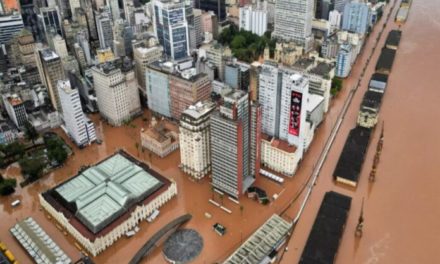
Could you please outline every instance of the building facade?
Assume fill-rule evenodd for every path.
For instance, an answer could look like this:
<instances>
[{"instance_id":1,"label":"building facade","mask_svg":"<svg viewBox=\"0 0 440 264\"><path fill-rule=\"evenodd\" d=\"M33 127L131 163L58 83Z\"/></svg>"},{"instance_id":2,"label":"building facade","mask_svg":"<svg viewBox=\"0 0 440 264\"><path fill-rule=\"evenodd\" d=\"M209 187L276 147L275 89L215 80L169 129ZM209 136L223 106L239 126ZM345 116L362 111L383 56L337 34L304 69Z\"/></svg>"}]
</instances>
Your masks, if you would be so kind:
<instances>
[{"instance_id":1,"label":"building facade","mask_svg":"<svg viewBox=\"0 0 440 264\"><path fill-rule=\"evenodd\" d=\"M0 44L8 44L8 43L14 36L19 34L20 32L24 27L23 20L21 15L17 13L15 13L11 15L1 15L0 18Z\"/></svg>"},{"instance_id":2,"label":"building facade","mask_svg":"<svg viewBox=\"0 0 440 264\"><path fill-rule=\"evenodd\" d=\"M24 103L18 95L15 94L11 96L3 96L3 103L7 113L9 117L16 126L17 128L22 129L23 129L28 121L28 119Z\"/></svg>"},{"instance_id":3,"label":"building facade","mask_svg":"<svg viewBox=\"0 0 440 264\"><path fill-rule=\"evenodd\" d=\"M172 118L179 120L182 113L187 108L191 105L195 104L196 102L208 100L210 98L211 90L211 82L207 74L203 73L197 74L195 69L191 68L179 74L171 74L169 78L170 82L170 86L171 114Z\"/></svg>"},{"instance_id":4,"label":"building facade","mask_svg":"<svg viewBox=\"0 0 440 264\"><path fill-rule=\"evenodd\" d=\"M101 114L111 125L118 126L122 125L126 121L138 114L141 110L139 96L133 69L131 63L126 63L119 60L112 61L100 64L92 68L93 78L98 105L99 110Z\"/></svg>"},{"instance_id":5,"label":"building facade","mask_svg":"<svg viewBox=\"0 0 440 264\"><path fill-rule=\"evenodd\" d=\"M179 147L179 140L178 133L173 130L165 121L156 122L156 119L153 117L150 127L146 130L142 130L140 135L141 139L141 143L142 147L147 149L162 158L168 155Z\"/></svg>"},{"instance_id":6,"label":"building facade","mask_svg":"<svg viewBox=\"0 0 440 264\"><path fill-rule=\"evenodd\" d=\"M244 6L239 9L239 29L242 30L250 31L260 36L262 36L267 30L267 12L263 10L255 9L255 10L250 6Z\"/></svg>"},{"instance_id":7,"label":"building facade","mask_svg":"<svg viewBox=\"0 0 440 264\"><path fill-rule=\"evenodd\" d=\"M61 59L56 53L49 49L44 49L40 50L37 50L40 63L37 62L37 66L39 67L40 77L43 83L47 87L52 105L57 111L61 112L62 110L60 101L58 93L57 84L58 80L62 80L65 78L65 74L63 68Z\"/></svg>"},{"instance_id":8,"label":"building facade","mask_svg":"<svg viewBox=\"0 0 440 264\"><path fill-rule=\"evenodd\" d=\"M259 76L259 102L261 106L262 112L262 132L268 135L272 136L279 137L279 117L281 98L282 76L282 71L279 69L277 64L267 61L261 66L261 70Z\"/></svg>"},{"instance_id":9,"label":"building facade","mask_svg":"<svg viewBox=\"0 0 440 264\"><path fill-rule=\"evenodd\" d=\"M352 60L353 54L352 50L352 46L349 44L345 44L340 46L337 57L336 68L336 76L339 77L343 78L348 77L349 74L351 70Z\"/></svg>"},{"instance_id":10,"label":"building facade","mask_svg":"<svg viewBox=\"0 0 440 264\"><path fill-rule=\"evenodd\" d=\"M136 77L138 82L138 86L144 98L146 98L147 93L146 90L146 82L145 78L146 74L147 66L151 63L158 60L162 57L163 53L163 48L160 46L147 47L144 45L140 45L135 47L133 51L133 55L135 64Z\"/></svg>"},{"instance_id":11,"label":"building facade","mask_svg":"<svg viewBox=\"0 0 440 264\"><path fill-rule=\"evenodd\" d=\"M72 88L68 80L59 80L57 85L58 87L61 104L63 111L63 119L65 124L65 128L69 136L70 136L77 146L84 146L91 143L97 139L95 129L93 122L87 119L82 110L81 103L78 90Z\"/></svg>"},{"instance_id":12,"label":"building facade","mask_svg":"<svg viewBox=\"0 0 440 264\"><path fill-rule=\"evenodd\" d=\"M171 106L170 89L169 74L172 69L173 65L172 63L162 63L157 61L150 64L146 71L146 78L145 76L146 84L146 90L148 101L148 108L153 111L163 116L167 117L171 117Z\"/></svg>"},{"instance_id":13,"label":"building facade","mask_svg":"<svg viewBox=\"0 0 440 264\"><path fill-rule=\"evenodd\" d=\"M368 31L371 18L370 7L365 3L356 2L352 2L345 5L343 14L342 25L342 29L351 32L362 34L366 34Z\"/></svg>"},{"instance_id":14,"label":"building facade","mask_svg":"<svg viewBox=\"0 0 440 264\"><path fill-rule=\"evenodd\" d=\"M169 56L170 59L175 60L179 60L188 57L190 48L189 45L189 21L187 21L187 10L184 1L173 2L166 0L161 1L154 1L154 26L155 34L160 43L164 48L164 53Z\"/></svg>"},{"instance_id":15,"label":"building facade","mask_svg":"<svg viewBox=\"0 0 440 264\"><path fill-rule=\"evenodd\" d=\"M261 112L258 105L251 105L248 93L240 90L236 90L229 93L224 96L223 105L221 105L219 110L214 112L211 117L211 133L212 183L213 187L237 199L242 194L254 183L256 175L255 172L259 172L260 156L259 152L252 154L252 151L260 151L259 132L261 125ZM258 131L252 132L253 128ZM252 120L253 117L258 120Z\"/></svg>"},{"instance_id":16,"label":"building facade","mask_svg":"<svg viewBox=\"0 0 440 264\"><path fill-rule=\"evenodd\" d=\"M215 107L214 103L206 102L199 102L196 104L188 107L182 114L180 120L179 132L180 150L180 154L181 160L180 167L182 171L188 174L196 180L200 180L211 171L211 154L210 131L210 116Z\"/></svg>"},{"instance_id":17,"label":"building facade","mask_svg":"<svg viewBox=\"0 0 440 264\"><path fill-rule=\"evenodd\" d=\"M95 16L97 32L100 45L100 48L112 48L113 46L113 38L112 21L108 13L106 12L95 12Z\"/></svg>"},{"instance_id":18,"label":"building facade","mask_svg":"<svg viewBox=\"0 0 440 264\"><path fill-rule=\"evenodd\" d=\"M219 21L222 21L226 20L227 13L226 12L226 1L224 0L195 0L195 7L202 10L207 11L211 11L218 17Z\"/></svg>"},{"instance_id":19,"label":"building facade","mask_svg":"<svg viewBox=\"0 0 440 264\"><path fill-rule=\"evenodd\" d=\"M312 24L314 1L312 0L277 0L275 10L275 18L274 31L272 35L274 37L286 41L293 41L304 46L307 51L311 48L312 36Z\"/></svg>"}]
</instances>

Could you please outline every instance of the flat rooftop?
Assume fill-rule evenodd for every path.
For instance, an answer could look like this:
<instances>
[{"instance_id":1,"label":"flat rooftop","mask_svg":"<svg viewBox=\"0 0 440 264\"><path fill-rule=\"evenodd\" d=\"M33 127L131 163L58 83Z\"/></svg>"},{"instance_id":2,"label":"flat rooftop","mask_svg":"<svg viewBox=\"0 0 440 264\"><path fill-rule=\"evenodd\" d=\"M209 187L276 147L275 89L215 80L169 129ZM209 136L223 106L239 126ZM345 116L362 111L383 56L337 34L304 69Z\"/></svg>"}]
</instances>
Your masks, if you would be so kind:
<instances>
[{"instance_id":1,"label":"flat rooftop","mask_svg":"<svg viewBox=\"0 0 440 264\"><path fill-rule=\"evenodd\" d=\"M153 171L145 164L137 160L125 152L121 150L106 159L91 167L87 168L72 178L50 190L44 193L43 196L55 209L62 212L81 233L90 238L107 233L112 230L111 226L116 225L129 216L138 203L145 203L149 201L151 197L160 192L163 188L170 184L170 181Z\"/></svg>"},{"instance_id":2,"label":"flat rooftop","mask_svg":"<svg viewBox=\"0 0 440 264\"><path fill-rule=\"evenodd\" d=\"M349 182L351 185L356 186L358 181L359 176L369 144L371 132L369 129L357 126L357 127L351 130L348 136L341 154L338 161L335 169L333 175L336 180L341 179L345 182Z\"/></svg>"},{"instance_id":3,"label":"flat rooftop","mask_svg":"<svg viewBox=\"0 0 440 264\"><path fill-rule=\"evenodd\" d=\"M361 104L361 108L369 108L377 110L380 108L381 103L383 95L383 93L369 90L364 94L363 100Z\"/></svg>"},{"instance_id":4,"label":"flat rooftop","mask_svg":"<svg viewBox=\"0 0 440 264\"><path fill-rule=\"evenodd\" d=\"M274 214L254 233L223 263L226 264L253 263L265 263L267 262L262 262L286 236L292 224L288 222L279 216Z\"/></svg>"},{"instance_id":5,"label":"flat rooftop","mask_svg":"<svg viewBox=\"0 0 440 264\"><path fill-rule=\"evenodd\" d=\"M387 70L391 70L391 69L393 65L396 52L395 50L386 48L383 48L379 58L376 65L376 70L383 70L383 69Z\"/></svg>"},{"instance_id":6,"label":"flat rooftop","mask_svg":"<svg viewBox=\"0 0 440 264\"><path fill-rule=\"evenodd\" d=\"M395 46L399 46L400 41L402 33L402 31L398 30L391 30L388 35L386 41L386 45Z\"/></svg>"},{"instance_id":7,"label":"flat rooftop","mask_svg":"<svg viewBox=\"0 0 440 264\"><path fill-rule=\"evenodd\" d=\"M261 135L261 139L266 141L270 142L271 146L280 150L290 153L295 153L297 149L297 147L293 145L289 145L287 141L282 141L284 140L277 139L266 134L262 133Z\"/></svg>"},{"instance_id":8,"label":"flat rooftop","mask_svg":"<svg viewBox=\"0 0 440 264\"><path fill-rule=\"evenodd\" d=\"M351 204L352 198L332 191L326 193L322 202L313 226L302 254L299 263L304 264L334 263L335 259L347 219Z\"/></svg>"}]
</instances>

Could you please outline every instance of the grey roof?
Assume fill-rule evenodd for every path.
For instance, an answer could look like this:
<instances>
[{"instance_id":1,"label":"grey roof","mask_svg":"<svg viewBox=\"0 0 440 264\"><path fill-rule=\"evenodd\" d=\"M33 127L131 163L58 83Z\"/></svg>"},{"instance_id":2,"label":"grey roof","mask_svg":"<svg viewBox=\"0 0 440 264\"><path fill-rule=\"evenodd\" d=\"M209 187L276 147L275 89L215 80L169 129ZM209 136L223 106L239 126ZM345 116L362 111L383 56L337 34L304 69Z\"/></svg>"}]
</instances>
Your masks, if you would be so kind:
<instances>
[{"instance_id":1,"label":"grey roof","mask_svg":"<svg viewBox=\"0 0 440 264\"><path fill-rule=\"evenodd\" d=\"M105 160L97 165L87 169L77 176L54 189L68 204L75 204L76 212L75 214L78 218L88 229L94 233L98 232L122 214L136 202L144 199L156 190L160 188L163 184L160 180L124 156L118 153Z\"/></svg>"},{"instance_id":2,"label":"grey roof","mask_svg":"<svg viewBox=\"0 0 440 264\"><path fill-rule=\"evenodd\" d=\"M243 244L223 263L226 264L237 264L241 263L245 264L250 263L261 263L262 260L269 255L276 246L284 239L292 224L286 221L279 216L275 214L269 219Z\"/></svg>"}]
</instances>

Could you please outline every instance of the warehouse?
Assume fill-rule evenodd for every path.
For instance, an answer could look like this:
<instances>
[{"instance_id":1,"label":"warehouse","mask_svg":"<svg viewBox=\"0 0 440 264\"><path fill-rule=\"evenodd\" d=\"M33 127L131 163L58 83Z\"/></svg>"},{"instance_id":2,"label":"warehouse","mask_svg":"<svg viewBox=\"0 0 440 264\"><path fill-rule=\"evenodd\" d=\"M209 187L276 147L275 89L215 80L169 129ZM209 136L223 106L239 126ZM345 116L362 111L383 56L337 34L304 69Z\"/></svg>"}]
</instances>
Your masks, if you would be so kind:
<instances>
[{"instance_id":1,"label":"warehouse","mask_svg":"<svg viewBox=\"0 0 440 264\"><path fill-rule=\"evenodd\" d=\"M388 75L379 73L374 73L371 78L369 84L369 90L372 91L384 93L385 92L388 81Z\"/></svg>"},{"instance_id":2,"label":"warehouse","mask_svg":"<svg viewBox=\"0 0 440 264\"><path fill-rule=\"evenodd\" d=\"M398 30L391 30L388 35L386 40L385 47L389 49L397 50L398 47L401 39L402 31Z\"/></svg>"},{"instance_id":3,"label":"warehouse","mask_svg":"<svg viewBox=\"0 0 440 264\"><path fill-rule=\"evenodd\" d=\"M371 130L358 126L351 130L348 136L341 154L333 174L334 179L338 182L354 187L356 187L363 163L367 150L370 139Z\"/></svg>"},{"instance_id":4,"label":"warehouse","mask_svg":"<svg viewBox=\"0 0 440 264\"><path fill-rule=\"evenodd\" d=\"M386 74L390 74L394 61L396 53L396 50L390 49L384 47L381 52L380 56L377 62L375 70L379 73Z\"/></svg>"},{"instance_id":5,"label":"warehouse","mask_svg":"<svg viewBox=\"0 0 440 264\"><path fill-rule=\"evenodd\" d=\"M337 253L340 241L341 240L351 205L352 198L332 191L326 193L322 202L313 226L302 254L299 263L304 264L333 263L335 262L335 257Z\"/></svg>"},{"instance_id":6,"label":"warehouse","mask_svg":"<svg viewBox=\"0 0 440 264\"><path fill-rule=\"evenodd\" d=\"M364 95L358 115L357 124L362 127L371 129L375 126L378 120L379 112L382 99L383 93L373 91L369 90Z\"/></svg>"},{"instance_id":7,"label":"warehouse","mask_svg":"<svg viewBox=\"0 0 440 264\"><path fill-rule=\"evenodd\" d=\"M95 165L79 172L79 174L40 195L40 202L43 208L67 230L82 246L95 256L112 244L127 232L136 227L139 222L145 219L155 210L164 204L177 194L176 182L172 182L151 169L146 164L142 163L123 151L119 151Z\"/></svg>"}]
</instances>

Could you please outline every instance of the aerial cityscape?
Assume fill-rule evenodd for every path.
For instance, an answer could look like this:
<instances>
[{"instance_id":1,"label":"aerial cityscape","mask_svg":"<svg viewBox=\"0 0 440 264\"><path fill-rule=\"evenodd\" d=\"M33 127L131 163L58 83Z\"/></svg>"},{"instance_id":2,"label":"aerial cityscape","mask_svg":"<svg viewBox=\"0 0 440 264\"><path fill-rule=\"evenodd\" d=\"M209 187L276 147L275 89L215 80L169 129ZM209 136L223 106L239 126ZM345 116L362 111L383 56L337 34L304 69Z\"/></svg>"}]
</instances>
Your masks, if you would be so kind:
<instances>
[{"instance_id":1,"label":"aerial cityscape","mask_svg":"<svg viewBox=\"0 0 440 264\"><path fill-rule=\"evenodd\" d=\"M0 0L0 264L32 263L63 264L182 263L223 264L439 263L440 230L437 226L440 213L439 178L440 128L430 121L439 117L440 91L437 86L440 36L440 0L30 0Z\"/></svg>"}]
</instances>

